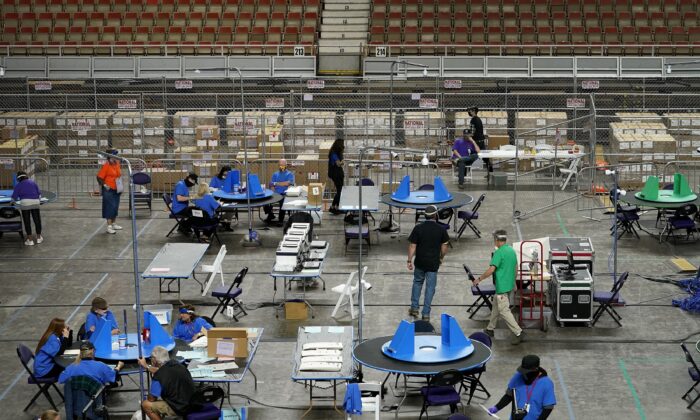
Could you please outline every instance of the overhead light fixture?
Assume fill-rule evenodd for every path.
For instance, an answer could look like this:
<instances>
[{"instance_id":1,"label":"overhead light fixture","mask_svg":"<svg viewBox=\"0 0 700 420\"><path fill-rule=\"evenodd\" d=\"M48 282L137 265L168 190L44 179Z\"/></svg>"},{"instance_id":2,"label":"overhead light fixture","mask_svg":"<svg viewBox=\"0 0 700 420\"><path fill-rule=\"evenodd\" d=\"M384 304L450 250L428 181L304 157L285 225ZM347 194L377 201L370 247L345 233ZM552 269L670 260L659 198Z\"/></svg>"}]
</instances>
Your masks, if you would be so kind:
<instances>
[{"instance_id":1,"label":"overhead light fixture","mask_svg":"<svg viewBox=\"0 0 700 420\"><path fill-rule=\"evenodd\" d=\"M426 166L429 164L428 154L427 153L423 153L423 156L421 160L421 165Z\"/></svg>"},{"instance_id":2,"label":"overhead light fixture","mask_svg":"<svg viewBox=\"0 0 700 420\"><path fill-rule=\"evenodd\" d=\"M391 153L391 157L394 159L398 158L399 156L399 154L397 152L393 151L389 152Z\"/></svg>"}]
</instances>

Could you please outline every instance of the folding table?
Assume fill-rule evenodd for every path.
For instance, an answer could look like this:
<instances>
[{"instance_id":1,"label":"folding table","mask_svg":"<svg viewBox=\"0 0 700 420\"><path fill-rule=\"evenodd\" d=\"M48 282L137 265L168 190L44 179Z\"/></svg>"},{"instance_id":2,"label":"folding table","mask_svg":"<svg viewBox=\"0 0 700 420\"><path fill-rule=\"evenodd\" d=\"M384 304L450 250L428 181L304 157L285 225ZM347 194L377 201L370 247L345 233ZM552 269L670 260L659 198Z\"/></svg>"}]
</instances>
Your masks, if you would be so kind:
<instances>
[{"instance_id":1,"label":"folding table","mask_svg":"<svg viewBox=\"0 0 700 420\"><path fill-rule=\"evenodd\" d=\"M180 280L192 277L200 286L201 293L204 288L204 284L197 279L195 275L195 270L201 261L210 244L180 243L168 243L163 246L146 269L142 274L142 278L159 278L159 293L180 293ZM171 284L177 280L177 290L171 290ZM167 282L167 289L162 288Z\"/></svg>"}]
</instances>

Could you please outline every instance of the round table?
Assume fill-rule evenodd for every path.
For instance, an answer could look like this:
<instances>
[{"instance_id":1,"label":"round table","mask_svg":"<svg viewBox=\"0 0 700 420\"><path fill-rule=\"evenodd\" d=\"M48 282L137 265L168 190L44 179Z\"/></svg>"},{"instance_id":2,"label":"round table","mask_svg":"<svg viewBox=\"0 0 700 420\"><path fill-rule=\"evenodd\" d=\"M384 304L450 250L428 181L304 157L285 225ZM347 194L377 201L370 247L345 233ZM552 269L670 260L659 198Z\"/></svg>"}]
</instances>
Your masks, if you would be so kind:
<instances>
[{"instance_id":1,"label":"round table","mask_svg":"<svg viewBox=\"0 0 700 420\"><path fill-rule=\"evenodd\" d=\"M353 358L360 364L369 368L393 374L404 374L404 384L406 384L406 376L433 376L442 371L452 369L460 371L466 371L477 367L489 361L492 356L492 351L488 346L476 340L471 340L475 350L470 355L464 358L444 363L415 363L402 361L388 357L382 351L382 346L388 341L392 340L394 336L386 336L368 340L356 346L353 350ZM399 410L407 395L405 391L403 398L397 407L395 415L398 419Z\"/></svg>"},{"instance_id":2,"label":"round table","mask_svg":"<svg viewBox=\"0 0 700 420\"><path fill-rule=\"evenodd\" d=\"M424 210L429 205L435 205L438 209L449 208L459 208L469 204L474 200L472 196L464 193L451 193L453 197L450 201L439 203L419 203L415 204L396 201L392 199L390 194L383 194L380 199L382 203L392 207L421 210Z\"/></svg>"},{"instance_id":3,"label":"round table","mask_svg":"<svg viewBox=\"0 0 700 420\"><path fill-rule=\"evenodd\" d=\"M246 210L249 208L258 208L263 206L276 204L283 200L283 196L277 193L273 193L270 197L263 199L255 200L251 199L249 205L247 200L239 201L235 201L227 200L223 198L215 197L220 200L226 203L220 207L218 211L225 212L235 211L242 210Z\"/></svg>"},{"instance_id":4,"label":"round table","mask_svg":"<svg viewBox=\"0 0 700 420\"><path fill-rule=\"evenodd\" d=\"M619 201L632 205L635 205L641 207L647 207L659 209L669 209L674 210L679 208L687 204L695 204L696 206L700 206L700 197L694 200L685 202L669 203L649 201L637 198L632 192L628 192L628 194L623 196L622 195L619 197Z\"/></svg>"},{"instance_id":5,"label":"round table","mask_svg":"<svg viewBox=\"0 0 700 420\"><path fill-rule=\"evenodd\" d=\"M4 205L13 203L11 196L12 196L13 190L0 190L0 205ZM43 200L42 200L41 204L49 203L55 201L57 197L56 193L49 191L41 191L41 196Z\"/></svg>"}]
</instances>

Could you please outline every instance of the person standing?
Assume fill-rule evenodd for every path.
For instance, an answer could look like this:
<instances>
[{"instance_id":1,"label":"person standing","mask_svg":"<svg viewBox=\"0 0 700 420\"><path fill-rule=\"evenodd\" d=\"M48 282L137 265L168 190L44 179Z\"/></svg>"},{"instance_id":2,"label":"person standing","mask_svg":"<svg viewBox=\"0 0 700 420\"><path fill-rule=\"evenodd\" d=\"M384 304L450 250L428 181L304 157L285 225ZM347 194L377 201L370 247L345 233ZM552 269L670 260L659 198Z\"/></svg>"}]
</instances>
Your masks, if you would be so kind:
<instances>
[{"instance_id":1,"label":"person standing","mask_svg":"<svg viewBox=\"0 0 700 420\"><path fill-rule=\"evenodd\" d=\"M431 305L437 282L437 272L442 261L447 252L449 241L449 236L444 228L437 223L438 211L437 207L433 205L428 205L425 210L426 220L420 224L415 226L409 237L408 258L407 263L408 269L414 271L414 275L411 298L411 304L408 316L417 317L419 312L419 301L424 282L426 284L422 316L422 320L426 321L430 320Z\"/></svg>"},{"instance_id":2,"label":"person standing","mask_svg":"<svg viewBox=\"0 0 700 420\"><path fill-rule=\"evenodd\" d=\"M118 230L122 230L122 227L114 223L118 213L120 198L123 188L123 183L121 177L121 168L120 161L114 157L108 157L97 175L97 181L100 186L102 194L102 216L107 222L107 233L115 235ZM118 152L114 149L108 149L106 153L115 157Z\"/></svg>"},{"instance_id":3,"label":"person standing","mask_svg":"<svg viewBox=\"0 0 700 420\"><path fill-rule=\"evenodd\" d=\"M478 158L478 154L481 150L473 138L470 130L463 130L463 137L457 138L452 148L452 158L458 167L458 185L459 189L464 189L464 179L467 166L471 166Z\"/></svg>"},{"instance_id":4,"label":"person standing","mask_svg":"<svg viewBox=\"0 0 700 420\"><path fill-rule=\"evenodd\" d=\"M41 218L40 213L41 193L37 184L29 178L26 172L22 171L18 171L16 175L17 183L14 188L11 199L19 205L27 237L24 244L30 246L43 243ZM36 236L33 240L32 233L32 228L31 223L33 219L36 231Z\"/></svg>"},{"instance_id":5,"label":"person standing","mask_svg":"<svg viewBox=\"0 0 700 420\"><path fill-rule=\"evenodd\" d=\"M340 212L338 208L340 198L344 184L344 172L343 168L344 160L344 139L336 139L329 152L328 159L329 159L328 166L328 175L334 184L336 191L329 211L333 214L339 214Z\"/></svg>"},{"instance_id":6,"label":"person standing","mask_svg":"<svg viewBox=\"0 0 700 420\"><path fill-rule=\"evenodd\" d=\"M470 122L470 126L469 130L471 131L473 138L477 145L482 149L486 149L484 129L482 120L478 116L479 111L478 107L472 107L467 110L471 118ZM493 167L491 163L490 159L483 159L484 165L485 163L487 169L487 173L486 177L488 177L493 170Z\"/></svg>"},{"instance_id":7,"label":"person standing","mask_svg":"<svg viewBox=\"0 0 700 420\"><path fill-rule=\"evenodd\" d=\"M272 174L270 184L271 188L277 193L283 196L283 199L280 203L279 217L277 225L282 227L283 225L286 212L282 208L284 204L284 199L287 189L295 184L295 178L293 173L287 169L287 161L284 159L279 159L279 170ZM268 215L264 222L270 223L274 220L275 216L271 205L264 206L264 212Z\"/></svg>"},{"instance_id":8,"label":"person standing","mask_svg":"<svg viewBox=\"0 0 700 420\"><path fill-rule=\"evenodd\" d=\"M510 309L509 294L515 287L515 283L517 263L517 257L515 252L512 247L507 244L507 234L505 230L496 230L493 235L495 248L491 259L489 268L483 274L473 281L473 285L477 285L483 280L493 275L493 279L495 286L495 300L492 309L489 323L484 332L493 338L495 336L494 329L496 328L499 317L505 321L508 327L514 335L511 341L512 344L517 345L522 341L524 332L515 319Z\"/></svg>"},{"instance_id":9,"label":"person standing","mask_svg":"<svg viewBox=\"0 0 700 420\"><path fill-rule=\"evenodd\" d=\"M527 355L523 357L520 367L509 382L506 392L496 405L489 408L488 412L495 415L499 411L513 402L515 397L517 404L511 418L530 420L546 420L552 412L556 404L553 381L548 376L547 371L540 367L540 358L535 355Z\"/></svg>"}]
</instances>

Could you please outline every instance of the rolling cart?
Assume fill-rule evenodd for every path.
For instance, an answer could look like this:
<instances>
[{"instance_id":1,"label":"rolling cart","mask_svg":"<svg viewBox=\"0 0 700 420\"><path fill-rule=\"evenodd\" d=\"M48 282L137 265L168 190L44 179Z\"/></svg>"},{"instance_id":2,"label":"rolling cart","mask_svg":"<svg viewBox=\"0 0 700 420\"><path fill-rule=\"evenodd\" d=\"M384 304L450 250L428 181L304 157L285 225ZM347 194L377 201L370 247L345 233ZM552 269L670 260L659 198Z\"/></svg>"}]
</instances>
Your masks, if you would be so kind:
<instances>
[{"instance_id":1,"label":"rolling cart","mask_svg":"<svg viewBox=\"0 0 700 420\"><path fill-rule=\"evenodd\" d=\"M542 242L532 240L530 241L521 241L519 251L519 265L517 269L516 283L518 296L519 308L519 324L524 328L539 328L543 331L547 331L551 314L551 310L546 307L546 298L545 289L543 256L544 248ZM524 248L532 248L532 245L527 247L527 244L534 244L534 252L524 253Z\"/></svg>"}]
</instances>

